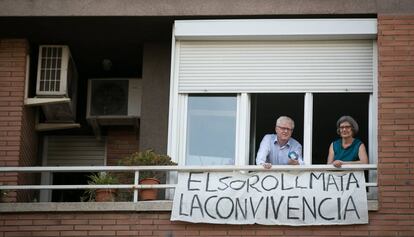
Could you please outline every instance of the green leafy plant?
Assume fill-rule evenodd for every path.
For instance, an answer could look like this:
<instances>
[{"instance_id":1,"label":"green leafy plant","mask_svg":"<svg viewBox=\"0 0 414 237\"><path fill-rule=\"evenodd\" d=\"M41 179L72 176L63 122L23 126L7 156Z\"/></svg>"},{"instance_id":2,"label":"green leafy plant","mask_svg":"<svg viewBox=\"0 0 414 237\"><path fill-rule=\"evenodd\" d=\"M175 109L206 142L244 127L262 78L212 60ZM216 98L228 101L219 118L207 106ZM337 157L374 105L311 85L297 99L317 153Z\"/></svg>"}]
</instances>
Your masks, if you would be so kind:
<instances>
[{"instance_id":1,"label":"green leafy plant","mask_svg":"<svg viewBox=\"0 0 414 237\"><path fill-rule=\"evenodd\" d=\"M156 153L152 148L147 150L133 153L126 157L120 160L119 165L130 166L162 166L177 165L177 163L173 162L168 155L160 154ZM140 179L151 178L162 179L166 172L156 171L140 171Z\"/></svg>"},{"instance_id":2,"label":"green leafy plant","mask_svg":"<svg viewBox=\"0 0 414 237\"><path fill-rule=\"evenodd\" d=\"M88 176L89 179L88 184L92 185L96 185L113 184L117 184L118 182L117 178L110 173L103 172L99 172Z\"/></svg>"},{"instance_id":3,"label":"green leafy plant","mask_svg":"<svg viewBox=\"0 0 414 237\"><path fill-rule=\"evenodd\" d=\"M110 173L102 172L98 172L100 173L95 173L88 176L88 184L91 185L100 185L113 184L117 184L119 183L117 177L114 176ZM84 201L94 201L96 196L96 189L89 189L84 192L83 198L82 196L81 200Z\"/></svg>"}]
</instances>

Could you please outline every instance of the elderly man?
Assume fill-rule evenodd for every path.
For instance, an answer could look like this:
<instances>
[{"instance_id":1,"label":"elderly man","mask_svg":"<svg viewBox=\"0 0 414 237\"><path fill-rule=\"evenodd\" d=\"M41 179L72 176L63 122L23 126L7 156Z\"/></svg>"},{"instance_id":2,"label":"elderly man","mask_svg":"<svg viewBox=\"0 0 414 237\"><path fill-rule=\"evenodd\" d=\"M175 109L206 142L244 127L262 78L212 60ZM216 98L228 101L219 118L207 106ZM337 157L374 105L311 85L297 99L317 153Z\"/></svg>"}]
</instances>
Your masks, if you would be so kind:
<instances>
[{"instance_id":1,"label":"elderly man","mask_svg":"<svg viewBox=\"0 0 414 237\"><path fill-rule=\"evenodd\" d=\"M272 165L295 165L304 164L302 154L302 147L300 143L291 137L294 127L294 121L290 118L286 116L282 116L277 119L275 129L276 134L266 134L260 143L260 147L258 151L256 159L256 163L263 166L268 169L272 167Z\"/></svg>"}]
</instances>

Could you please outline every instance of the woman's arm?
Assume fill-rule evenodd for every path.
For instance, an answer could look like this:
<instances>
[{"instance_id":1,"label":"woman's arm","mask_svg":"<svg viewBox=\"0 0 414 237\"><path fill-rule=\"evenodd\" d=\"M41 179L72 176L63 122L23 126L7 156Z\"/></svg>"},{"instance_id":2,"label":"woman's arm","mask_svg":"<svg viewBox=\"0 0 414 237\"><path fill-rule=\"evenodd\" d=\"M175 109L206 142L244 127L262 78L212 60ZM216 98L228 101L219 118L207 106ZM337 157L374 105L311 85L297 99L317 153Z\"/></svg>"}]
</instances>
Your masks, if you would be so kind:
<instances>
[{"instance_id":1,"label":"woman's arm","mask_svg":"<svg viewBox=\"0 0 414 237\"><path fill-rule=\"evenodd\" d=\"M363 164L368 164L369 162L367 152L364 144L362 143L359 148L359 150L358 155L360 159L360 163Z\"/></svg>"},{"instance_id":2,"label":"woman's arm","mask_svg":"<svg viewBox=\"0 0 414 237\"><path fill-rule=\"evenodd\" d=\"M334 156L333 143L331 143L329 149L328 157L327 160L327 164L329 164L333 163L334 159Z\"/></svg>"},{"instance_id":3,"label":"woman's arm","mask_svg":"<svg viewBox=\"0 0 414 237\"><path fill-rule=\"evenodd\" d=\"M344 162L341 160L334 160L334 153L333 144L332 142L329 148L329 151L327 164L334 164L332 165L338 168L339 168L346 162Z\"/></svg>"}]
</instances>

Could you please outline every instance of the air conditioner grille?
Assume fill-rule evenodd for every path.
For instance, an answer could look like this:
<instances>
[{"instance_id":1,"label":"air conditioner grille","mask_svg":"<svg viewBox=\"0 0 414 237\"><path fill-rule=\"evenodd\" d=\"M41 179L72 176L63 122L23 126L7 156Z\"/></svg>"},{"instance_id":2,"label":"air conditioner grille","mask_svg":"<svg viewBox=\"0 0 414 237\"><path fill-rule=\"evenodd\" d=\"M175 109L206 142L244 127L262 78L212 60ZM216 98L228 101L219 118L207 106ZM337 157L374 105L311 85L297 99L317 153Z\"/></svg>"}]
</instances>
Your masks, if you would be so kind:
<instances>
[{"instance_id":1,"label":"air conditioner grille","mask_svg":"<svg viewBox=\"0 0 414 237\"><path fill-rule=\"evenodd\" d=\"M40 80L40 88L39 86L40 91L49 91L47 92L55 91L59 91L60 87L62 56L62 47L42 47L41 57Z\"/></svg>"},{"instance_id":2,"label":"air conditioner grille","mask_svg":"<svg viewBox=\"0 0 414 237\"><path fill-rule=\"evenodd\" d=\"M96 80L92 85L91 108L90 115L94 116L99 115L128 115L128 80Z\"/></svg>"}]
</instances>

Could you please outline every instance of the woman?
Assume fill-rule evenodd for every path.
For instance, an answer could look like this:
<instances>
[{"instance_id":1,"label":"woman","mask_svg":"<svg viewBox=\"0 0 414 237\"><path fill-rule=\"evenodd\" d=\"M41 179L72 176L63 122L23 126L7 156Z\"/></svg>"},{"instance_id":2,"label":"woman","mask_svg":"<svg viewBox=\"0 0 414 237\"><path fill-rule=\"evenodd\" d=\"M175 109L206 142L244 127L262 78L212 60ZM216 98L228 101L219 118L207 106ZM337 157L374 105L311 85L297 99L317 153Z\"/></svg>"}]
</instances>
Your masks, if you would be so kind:
<instances>
[{"instance_id":1,"label":"woman","mask_svg":"<svg viewBox=\"0 0 414 237\"><path fill-rule=\"evenodd\" d=\"M337 132L341 138L331 143L330 148L329 146L328 164L332 164L339 169L343 164L353 164L357 163L362 164L368 164L368 158L365 146L360 140L354 137L358 132L359 128L357 122L350 116L342 116L337 122Z\"/></svg>"}]
</instances>

